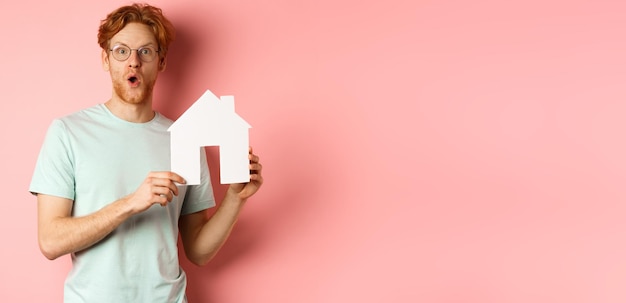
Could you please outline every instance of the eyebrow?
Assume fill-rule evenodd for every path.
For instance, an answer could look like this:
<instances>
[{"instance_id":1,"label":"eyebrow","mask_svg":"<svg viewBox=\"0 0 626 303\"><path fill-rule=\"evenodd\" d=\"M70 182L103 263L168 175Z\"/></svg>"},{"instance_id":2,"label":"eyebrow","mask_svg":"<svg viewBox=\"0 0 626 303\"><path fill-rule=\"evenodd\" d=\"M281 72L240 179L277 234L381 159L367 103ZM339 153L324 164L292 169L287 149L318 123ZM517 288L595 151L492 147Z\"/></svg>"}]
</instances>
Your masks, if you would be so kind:
<instances>
[{"instance_id":1,"label":"eyebrow","mask_svg":"<svg viewBox=\"0 0 626 303\"><path fill-rule=\"evenodd\" d=\"M153 42L149 42L149 43L139 46L138 48L141 48L149 46L152 47L157 48L159 48L155 46ZM113 43L111 47L112 48L116 46L116 45L120 45L125 46L129 48L131 48L131 47L124 43L120 42L116 43Z\"/></svg>"}]
</instances>

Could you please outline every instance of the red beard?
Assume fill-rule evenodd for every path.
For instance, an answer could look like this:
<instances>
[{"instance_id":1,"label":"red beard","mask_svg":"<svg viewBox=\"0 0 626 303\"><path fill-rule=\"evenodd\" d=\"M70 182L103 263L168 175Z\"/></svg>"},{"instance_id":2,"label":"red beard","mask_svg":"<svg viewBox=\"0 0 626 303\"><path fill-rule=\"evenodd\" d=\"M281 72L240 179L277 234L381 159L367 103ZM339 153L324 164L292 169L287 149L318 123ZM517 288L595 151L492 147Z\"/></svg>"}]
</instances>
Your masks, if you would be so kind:
<instances>
[{"instance_id":1,"label":"red beard","mask_svg":"<svg viewBox=\"0 0 626 303\"><path fill-rule=\"evenodd\" d=\"M154 84L154 82L142 82L139 87L134 88L128 87L128 80L124 79L123 81L113 81L113 88L116 95L120 97L122 101L132 104L140 104L146 102L152 95Z\"/></svg>"}]
</instances>

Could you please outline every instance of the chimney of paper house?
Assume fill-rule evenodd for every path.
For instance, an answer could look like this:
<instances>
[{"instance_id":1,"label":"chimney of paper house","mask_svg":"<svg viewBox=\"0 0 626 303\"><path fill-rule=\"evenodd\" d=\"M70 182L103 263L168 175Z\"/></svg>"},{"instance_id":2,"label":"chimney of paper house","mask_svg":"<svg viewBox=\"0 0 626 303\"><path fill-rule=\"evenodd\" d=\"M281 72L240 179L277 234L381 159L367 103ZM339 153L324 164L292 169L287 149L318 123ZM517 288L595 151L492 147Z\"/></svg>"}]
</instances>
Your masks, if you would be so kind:
<instances>
[{"instance_id":1,"label":"chimney of paper house","mask_svg":"<svg viewBox=\"0 0 626 303\"><path fill-rule=\"evenodd\" d=\"M228 110L228 112L235 112L234 105L234 96L230 95L231 96L220 96L221 105L224 110Z\"/></svg>"}]
</instances>

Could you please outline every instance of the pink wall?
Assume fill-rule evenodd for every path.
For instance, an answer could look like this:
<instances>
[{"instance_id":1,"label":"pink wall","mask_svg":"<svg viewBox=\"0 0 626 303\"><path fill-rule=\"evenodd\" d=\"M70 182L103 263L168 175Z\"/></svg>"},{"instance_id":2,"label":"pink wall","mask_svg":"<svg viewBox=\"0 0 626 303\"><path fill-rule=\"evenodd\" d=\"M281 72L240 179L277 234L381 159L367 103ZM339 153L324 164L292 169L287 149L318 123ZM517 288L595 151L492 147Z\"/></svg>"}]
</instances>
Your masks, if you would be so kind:
<instances>
[{"instance_id":1,"label":"pink wall","mask_svg":"<svg viewBox=\"0 0 626 303\"><path fill-rule=\"evenodd\" d=\"M155 1L179 28L179 41L172 47L168 70L161 76L156 98L158 110L175 119L207 88L219 94L235 94L238 112L252 124L251 142L263 160L266 184L246 208L228 244L210 265L200 269L184 263L190 277L189 298L194 302L626 302L626 219L626 145L624 141L626 101L626 22L624 1L377 1L217 1ZM50 262L39 253L36 242L36 203L26 191L45 131L51 119L104 101L111 95L108 75L101 70L96 35L99 20L124 1L3 1L0 8L0 80L1 166L3 170L0 266L0 293L6 302L60 302L69 256Z\"/></svg>"}]
</instances>

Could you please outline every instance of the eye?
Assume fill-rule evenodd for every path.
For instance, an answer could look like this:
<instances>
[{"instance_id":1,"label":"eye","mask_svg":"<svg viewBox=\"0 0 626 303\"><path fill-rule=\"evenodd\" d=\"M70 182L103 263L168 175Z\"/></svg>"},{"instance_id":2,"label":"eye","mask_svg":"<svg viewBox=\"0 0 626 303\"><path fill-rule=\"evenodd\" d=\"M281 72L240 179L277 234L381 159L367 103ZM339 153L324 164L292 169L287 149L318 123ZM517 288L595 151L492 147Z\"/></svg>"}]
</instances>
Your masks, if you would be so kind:
<instances>
[{"instance_id":1,"label":"eye","mask_svg":"<svg viewBox=\"0 0 626 303\"><path fill-rule=\"evenodd\" d=\"M113 49L114 52L120 55L124 55L128 54L129 51L130 50L124 47L117 47Z\"/></svg>"},{"instance_id":2,"label":"eye","mask_svg":"<svg viewBox=\"0 0 626 303\"><path fill-rule=\"evenodd\" d=\"M152 54L152 50L148 48L142 48L138 50L141 55L148 56Z\"/></svg>"}]
</instances>

